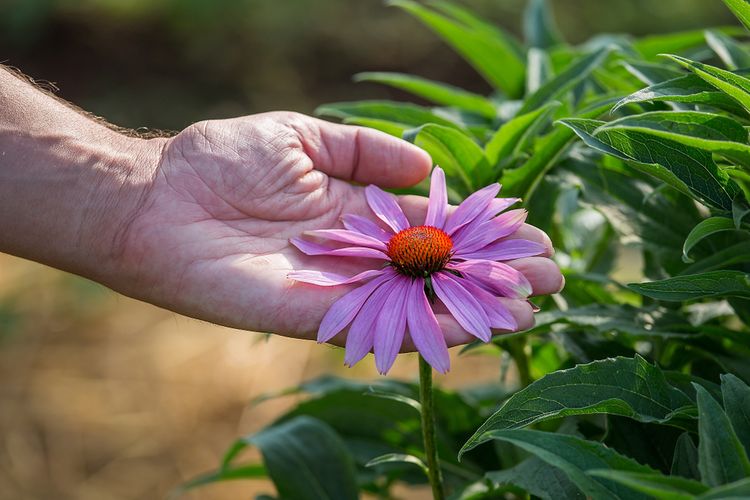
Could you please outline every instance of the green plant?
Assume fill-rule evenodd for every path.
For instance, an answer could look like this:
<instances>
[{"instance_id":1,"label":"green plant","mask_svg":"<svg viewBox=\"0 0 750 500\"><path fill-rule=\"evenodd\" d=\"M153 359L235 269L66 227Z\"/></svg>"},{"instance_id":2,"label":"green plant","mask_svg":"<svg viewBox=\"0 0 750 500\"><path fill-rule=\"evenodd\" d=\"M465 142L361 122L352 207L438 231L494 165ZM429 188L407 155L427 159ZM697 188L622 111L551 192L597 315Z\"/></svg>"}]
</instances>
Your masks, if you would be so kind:
<instances>
[{"instance_id":1,"label":"green plant","mask_svg":"<svg viewBox=\"0 0 750 500\"><path fill-rule=\"evenodd\" d=\"M487 97L414 76L389 73L364 73L355 78L407 90L435 107L382 100L321 105L318 113L400 136L427 150L447 174L454 203L487 182L501 181L504 196L520 196L529 210L531 222L551 234L568 283L561 295L543 298L535 329L496 338L484 353L512 358L519 368L521 384L502 380L491 386L434 392L438 452L447 491L456 499L525 498L740 498L750 496L750 306L750 225L745 221L750 191L750 77L750 53L738 28L676 33L635 40L623 35L601 35L575 48L562 40L544 0L530 0L526 14L524 44L459 6L441 0L423 4L407 0L390 2L416 17L459 53L496 89ZM185 486L190 487L210 481L269 475L282 498L356 498L360 490L388 499L394 482L426 483L426 465L420 437L420 407L416 385L389 379L368 384L323 377L293 390L310 396L262 433L239 440L218 470ZM238 450L250 444L260 447L266 467L234 465ZM744 24L750 17L750 3L743 0L724 0ZM640 283L620 284L618 267Z\"/></svg>"}]
</instances>

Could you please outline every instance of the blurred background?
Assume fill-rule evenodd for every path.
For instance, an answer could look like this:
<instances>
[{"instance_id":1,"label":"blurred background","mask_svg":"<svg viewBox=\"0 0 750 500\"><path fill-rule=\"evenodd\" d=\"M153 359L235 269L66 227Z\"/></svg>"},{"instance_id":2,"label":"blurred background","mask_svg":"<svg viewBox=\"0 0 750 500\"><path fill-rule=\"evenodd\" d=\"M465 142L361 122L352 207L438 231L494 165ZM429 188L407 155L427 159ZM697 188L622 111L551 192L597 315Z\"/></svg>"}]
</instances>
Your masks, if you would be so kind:
<instances>
[{"instance_id":1,"label":"blurred background","mask_svg":"<svg viewBox=\"0 0 750 500\"><path fill-rule=\"evenodd\" d=\"M18 259L0 254L0 499L163 499L176 484L217 465L224 451L237 436L258 430L294 403L290 398L251 405L252 398L328 372L366 379L377 377L371 358L348 371L340 351L331 347L231 330L184 318L120 296L94 283ZM486 93L490 88L441 42L409 16L376 0L0 0L0 60L56 89L59 96L122 127L179 130L194 121L283 109L309 113L323 102L368 98L403 98L398 92L351 82L351 74L367 70L407 71ZM735 23L727 10L715 0L551 0L562 30L569 42L579 42L598 32L622 32L643 35ZM437 381L450 387L497 378L500 368L493 357L476 356L471 362L454 362L452 374ZM473 0L464 3L515 34L519 32L523 0ZM184 498L230 499L274 490L264 482L239 482L200 489ZM415 378L416 358L403 355L392 372L393 377ZM410 492L404 498L425 498L425 492Z\"/></svg>"}]
</instances>

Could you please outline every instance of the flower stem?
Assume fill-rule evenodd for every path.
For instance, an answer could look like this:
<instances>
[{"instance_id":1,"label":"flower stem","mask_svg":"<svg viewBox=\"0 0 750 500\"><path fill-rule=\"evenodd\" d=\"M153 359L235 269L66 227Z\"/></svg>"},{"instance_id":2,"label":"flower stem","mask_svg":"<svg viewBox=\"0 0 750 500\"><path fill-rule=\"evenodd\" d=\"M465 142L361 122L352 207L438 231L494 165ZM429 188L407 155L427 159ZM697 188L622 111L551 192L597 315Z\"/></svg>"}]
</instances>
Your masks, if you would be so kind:
<instances>
[{"instance_id":1,"label":"flower stem","mask_svg":"<svg viewBox=\"0 0 750 500\"><path fill-rule=\"evenodd\" d=\"M434 408L432 385L432 368L420 355L419 361L420 396L421 406L421 417L423 441L429 480L432 490L434 500L444 500L444 494L442 473L440 468L436 444L436 438Z\"/></svg>"},{"instance_id":2,"label":"flower stem","mask_svg":"<svg viewBox=\"0 0 750 500\"><path fill-rule=\"evenodd\" d=\"M507 348L517 367L519 374L519 381L522 388L528 386L533 380L531 376L529 362L526 352L526 346L527 344L526 337L518 337L520 338L508 339Z\"/></svg>"}]
</instances>

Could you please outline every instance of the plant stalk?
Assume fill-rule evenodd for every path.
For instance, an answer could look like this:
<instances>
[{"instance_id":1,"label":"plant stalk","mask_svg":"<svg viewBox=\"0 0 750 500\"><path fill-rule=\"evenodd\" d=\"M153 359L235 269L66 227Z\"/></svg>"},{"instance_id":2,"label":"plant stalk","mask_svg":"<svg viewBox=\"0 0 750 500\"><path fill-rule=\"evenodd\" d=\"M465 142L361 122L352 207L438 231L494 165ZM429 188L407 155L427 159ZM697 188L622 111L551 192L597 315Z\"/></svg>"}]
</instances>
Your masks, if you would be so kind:
<instances>
[{"instance_id":1,"label":"plant stalk","mask_svg":"<svg viewBox=\"0 0 750 500\"><path fill-rule=\"evenodd\" d=\"M519 374L519 381L522 388L528 386L533 381L531 375L528 357L526 353L526 347L527 343L525 335L518 338L508 339L507 348L517 367Z\"/></svg>"},{"instance_id":2,"label":"plant stalk","mask_svg":"<svg viewBox=\"0 0 750 500\"><path fill-rule=\"evenodd\" d=\"M420 399L421 403L421 423L426 463L428 470L428 477L432 490L434 500L445 500L442 472L439 463L436 441L434 406L432 386L432 368L420 354L419 361Z\"/></svg>"}]
</instances>

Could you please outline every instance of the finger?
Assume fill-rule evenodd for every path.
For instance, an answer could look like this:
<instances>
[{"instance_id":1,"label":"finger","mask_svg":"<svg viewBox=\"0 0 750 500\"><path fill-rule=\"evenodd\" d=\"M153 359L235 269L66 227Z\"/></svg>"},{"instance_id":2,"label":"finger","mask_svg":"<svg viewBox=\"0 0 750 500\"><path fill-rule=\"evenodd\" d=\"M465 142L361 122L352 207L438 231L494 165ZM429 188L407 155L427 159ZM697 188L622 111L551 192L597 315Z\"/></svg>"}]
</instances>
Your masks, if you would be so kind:
<instances>
[{"instance_id":1,"label":"finger","mask_svg":"<svg viewBox=\"0 0 750 500\"><path fill-rule=\"evenodd\" d=\"M432 165L430 157L425 151L403 140L373 129L332 123L302 115L296 115L290 124L297 132L307 154L312 160L315 168L337 178L367 184L373 184L391 188L411 186L423 180L428 174Z\"/></svg>"},{"instance_id":2,"label":"finger","mask_svg":"<svg viewBox=\"0 0 750 500\"><path fill-rule=\"evenodd\" d=\"M529 224L524 223L517 231L507 237L506 239L524 239L539 243L545 246L545 252L540 256L547 257L551 257L554 253L554 248L550 238L545 232L538 228Z\"/></svg>"},{"instance_id":3,"label":"finger","mask_svg":"<svg viewBox=\"0 0 750 500\"><path fill-rule=\"evenodd\" d=\"M436 316L440 325L446 340L448 347L452 347L467 344L478 339L464 330L450 314L437 313ZM523 331L532 328L534 324L533 310L531 305L526 301L503 298L497 298L511 313L515 319L518 325L517 331ZM406 335L402 347L402 352L411 352L416 349L410 337ZM502 335L510 332L503 330L493 330L493 336Z\"/></svg>"},{"instance_id":4,"label":"finger","mask_svg":"<svg viewBox=\"0 0 750 500\"><path fill-rule=\"evenodd\" d=\"M532 286L532 295L544 295L560 292L565 284L560 270L556 263L549 258L541 257L528 257L505 262L522 273L528 279Z\"/></svg>"}]
</instances>

